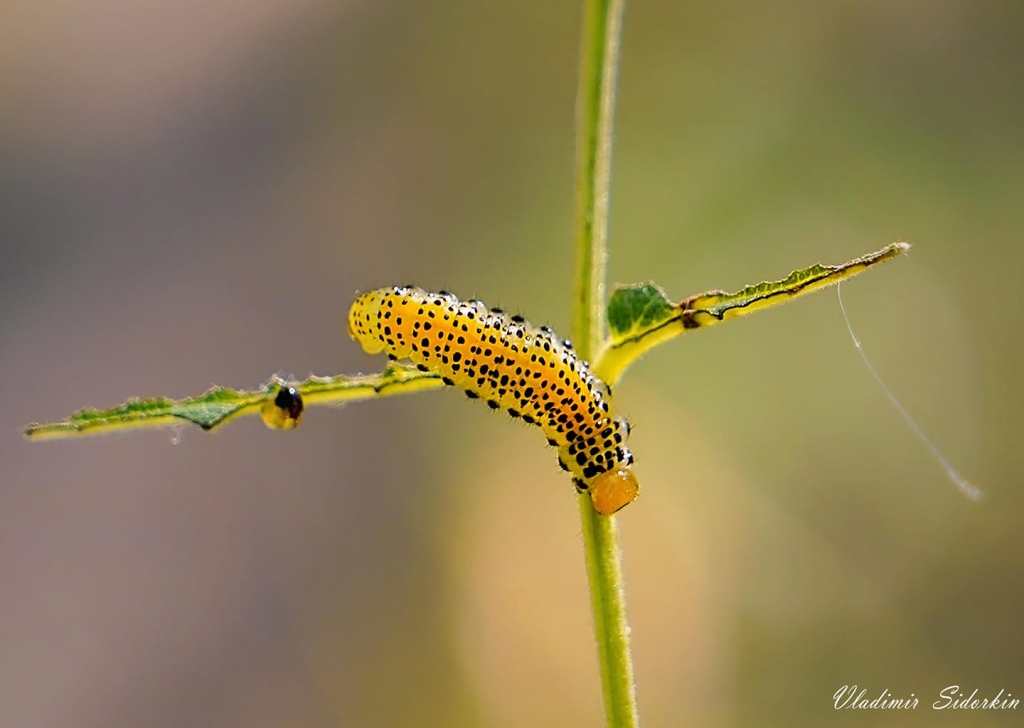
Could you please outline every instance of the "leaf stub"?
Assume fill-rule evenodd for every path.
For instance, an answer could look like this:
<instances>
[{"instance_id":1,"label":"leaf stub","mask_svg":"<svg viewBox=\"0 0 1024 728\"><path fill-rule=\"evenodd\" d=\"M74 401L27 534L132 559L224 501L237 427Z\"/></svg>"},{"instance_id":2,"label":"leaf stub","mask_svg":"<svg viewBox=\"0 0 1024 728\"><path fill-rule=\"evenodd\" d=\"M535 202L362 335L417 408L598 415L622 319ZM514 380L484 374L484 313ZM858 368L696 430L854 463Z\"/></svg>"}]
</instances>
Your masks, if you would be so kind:
<instances>
[{"instance_id":1,"label":"leaf stub","mask_svg":"<svg viewBox=\"0 0 1024 728\"><path fill-rule=\"evenodd\" d=\"M613 340L627 337L633 332L646 330L657 325L674 314L675 305L669 300L663 289L651 282L627 286L616 286L608 301L608 321Z\"/></svg>"}]
</instances>

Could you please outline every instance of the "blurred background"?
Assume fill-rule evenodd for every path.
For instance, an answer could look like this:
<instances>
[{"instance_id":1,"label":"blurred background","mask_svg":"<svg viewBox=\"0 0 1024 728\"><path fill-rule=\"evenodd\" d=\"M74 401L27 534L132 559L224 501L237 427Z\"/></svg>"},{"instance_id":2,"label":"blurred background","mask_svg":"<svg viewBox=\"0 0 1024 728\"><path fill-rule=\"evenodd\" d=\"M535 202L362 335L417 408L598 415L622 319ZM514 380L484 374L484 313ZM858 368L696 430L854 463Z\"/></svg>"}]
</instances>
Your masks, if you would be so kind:
<instances>
[{"instance_id":1,"label":"blurred background","mask_svg":"<svg viewBox=\"0 0 1024 728\"><path fill-rule=\"evenodd\" d=\"M572 274L573 127L580 3L475 2L6 0L0 28L0 368L5 374L0 433L0 724L13 727L262 726L583 726L601 723L601 705L574 491L537 433L446 391L310 412L295 433L271 432L253 417L210 435L189 429L30 445L18 434L25 422L57 419L84 405L110 407L133 395L185 397L217 384L252 388L276 372L294 376L380 370L346 335L345 314L355 291L405 282L477 297L567 332ZM929 1L672 3L632 0L626 12L612 205L611 282L657 281L676 299L716 287L730 290L820 261L836 264L901 238L915 244L911 254L844 285L844 302L876 368L950 460L987 493L980 505L963 499L891 406L859 360L832 292L666 344L634 367L616 390L617 408L630 416L644 497L620 515L640 704L646 726L1019 726L1022 713L934 712L929 706L948 685L1024 698L1023 368L1024 22L1018 2ZM831 695L847 684L922 700L913 713L837 713Z\"/></svg>"}]
</instances>

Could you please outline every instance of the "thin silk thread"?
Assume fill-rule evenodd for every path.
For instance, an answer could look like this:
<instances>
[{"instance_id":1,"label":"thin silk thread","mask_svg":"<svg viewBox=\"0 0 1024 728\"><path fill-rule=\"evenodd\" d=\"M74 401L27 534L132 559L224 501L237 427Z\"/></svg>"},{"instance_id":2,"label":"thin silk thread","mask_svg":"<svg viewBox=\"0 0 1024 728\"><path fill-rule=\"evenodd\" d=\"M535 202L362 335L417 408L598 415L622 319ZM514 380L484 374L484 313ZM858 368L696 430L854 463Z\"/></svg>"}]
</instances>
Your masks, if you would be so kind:
<instances>
[{"instance_id":1,"label":"thin silk thread","mask_svg":"<svg viewBox=\"0 0 1024 728\"><path fill-rule=\"evenodd\" d=\"M867 368L887 397L922 443L927 447L943 469L948 477L961 493L972 500L977 501L982 499L983 495L982 491L974 486L955 469L950 464L931 440L922 430L885 383L865 353L861 343L853 329L842 299L840 282L836 288L840 307L849 333L856 348Z\"/></svg>"}]
</instances>

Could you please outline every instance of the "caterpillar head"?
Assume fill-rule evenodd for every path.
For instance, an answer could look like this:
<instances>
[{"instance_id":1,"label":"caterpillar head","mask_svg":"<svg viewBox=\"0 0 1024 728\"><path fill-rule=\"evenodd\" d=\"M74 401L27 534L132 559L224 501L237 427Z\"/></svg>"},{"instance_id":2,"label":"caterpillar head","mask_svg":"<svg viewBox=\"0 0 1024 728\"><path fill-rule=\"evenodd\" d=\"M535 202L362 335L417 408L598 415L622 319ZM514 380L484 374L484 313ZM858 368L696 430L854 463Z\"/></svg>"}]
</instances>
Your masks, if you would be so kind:
<instances>
[{"instance_id":1,"label":"caterpillar head","mask_svg":"<svg viewBox=\"0 0 1024 728\"><path fill-rule=\"evenodd\" d=\"M381 298L379 292L370 292L361 295L355 300L350 309L348 319L348 329L350 337L358 342L367 354L376 354L382 352L385 348L385 344L377 336L377 318L380 311Z\"/></svg>"},{"instance_id":2,"label":"caterpillar head","mask_svg":"<svg viewBox=\"0 0 1024 728\"><path fill-rule=\"evenodd\" d=\"M632 470L623 468L607 471L597 476L589 486L588 490L595 509L602 515L611 515L630 503L638 497L639 491L639 482Z\"/></svg>"},{"instance_id":3,"label":"caterpillar head","mask_svg":"<svg viewBox=\"0 0 1024 728\"><path fill-rule=\"evenodd\" d=\"M298 426L304 407L303 399L295 387L281 384L274 399L269 399L261 406L261 416L265 425L272 429L291 430Z\"/></svg>"}]
</instances>

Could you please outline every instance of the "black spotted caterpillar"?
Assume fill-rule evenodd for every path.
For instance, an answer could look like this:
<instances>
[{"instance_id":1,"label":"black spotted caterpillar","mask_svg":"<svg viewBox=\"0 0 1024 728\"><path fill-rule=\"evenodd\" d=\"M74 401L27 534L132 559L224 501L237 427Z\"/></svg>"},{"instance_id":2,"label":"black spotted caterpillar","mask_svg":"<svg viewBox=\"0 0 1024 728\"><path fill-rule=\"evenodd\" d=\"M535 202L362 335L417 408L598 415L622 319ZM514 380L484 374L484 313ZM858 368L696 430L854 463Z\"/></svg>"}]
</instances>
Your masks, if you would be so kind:
<instances>
[{"instance_id":1,"label":"black spotted caterpillar","mask_svg":"<svg viewBox=\"0 0 1024 728\"><path fill-rule=\"evenodd\" d=\"M511 316L475 300L463 301L448 292L434 293L410 286L375 290L357 297L348 315L349 334L370 354L385 352L393 359L409 360L423 371L438 371L446 384L461 387L470 398L483 398L492 409L501 408L544 431L549 444L557 448L560 466L573 474L577 490L588 491L597 512L608 516L637 498L640 485L631 469L634 459L626 444L630 427L624 418L611 416L609 388L589 371L588 363L578 358L568 341L560 341L549 327L535 328L519 316Z\"/></svg>"}]
</instances>

